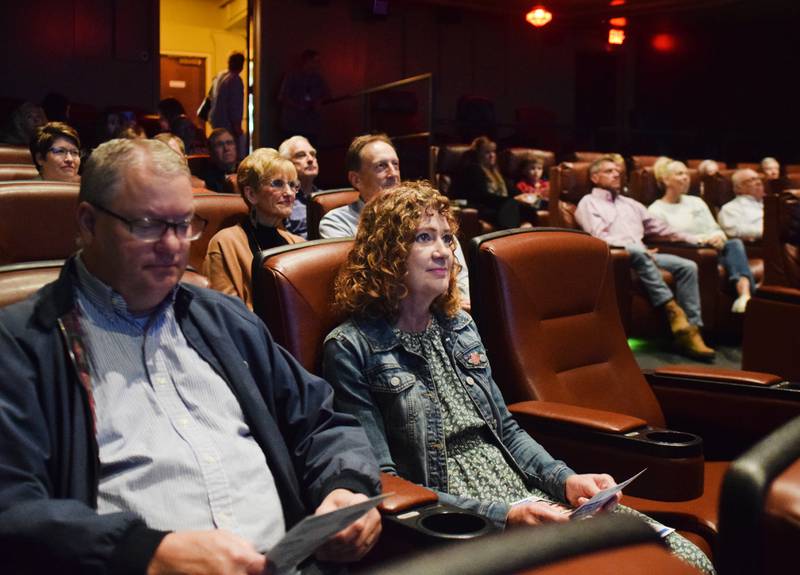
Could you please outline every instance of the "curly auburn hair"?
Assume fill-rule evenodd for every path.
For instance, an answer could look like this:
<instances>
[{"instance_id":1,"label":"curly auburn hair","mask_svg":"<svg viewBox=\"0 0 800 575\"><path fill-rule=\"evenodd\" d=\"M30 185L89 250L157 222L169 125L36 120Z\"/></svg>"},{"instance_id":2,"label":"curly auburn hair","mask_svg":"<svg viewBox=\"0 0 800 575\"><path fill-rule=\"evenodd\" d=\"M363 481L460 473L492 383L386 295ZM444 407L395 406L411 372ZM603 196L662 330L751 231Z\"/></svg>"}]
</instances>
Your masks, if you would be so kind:
<instances>
[{"instance_id":1,"label":"curly auburn hair","mask_svg":"<svg viewBox=\"0 0 800 575\"><path fill-rule=\"evenodd\" d=\"M410 294L404 280L407 275L407 261L418 227L425 216L436 214L442 215L447 221L454 236L457 232L457 223L450 207L448 199L440 194L425 181L403 183L396 187L383 192L365 206L362 212L353 248L335 280L335 304L340 310L350 314L372 317L385 317L393 321L399 313L400 302ZM461 267L454 257L447 291L435 299L430 309L449 317L455 316L460 307L460 296L456 280ZM455 251L455 244L450 248Z\"/></svg>"}]
</instances>

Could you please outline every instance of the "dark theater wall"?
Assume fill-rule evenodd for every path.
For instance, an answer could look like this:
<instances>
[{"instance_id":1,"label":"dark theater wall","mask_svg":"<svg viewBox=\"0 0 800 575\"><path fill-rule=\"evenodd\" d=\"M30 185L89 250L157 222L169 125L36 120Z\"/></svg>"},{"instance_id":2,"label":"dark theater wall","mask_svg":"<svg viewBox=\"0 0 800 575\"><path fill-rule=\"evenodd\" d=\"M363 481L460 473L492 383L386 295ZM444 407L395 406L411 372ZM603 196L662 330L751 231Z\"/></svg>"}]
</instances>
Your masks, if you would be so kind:
<instances>
[{"instance_id":1,"label":"dark theater wall","mask_svg":"<svg viewBox=\"0 0 800 575\"><path fill-rule=\"evenodd\" d=\"M124 105L153 111L158 100L158 0L26 0L19 2L4 2L0 19L0 48L4 54L0 67L3 80L0 96L38 101L50 90L57 90L76 103L102 108L108 105Z\"/></svg>"}]
</instances>

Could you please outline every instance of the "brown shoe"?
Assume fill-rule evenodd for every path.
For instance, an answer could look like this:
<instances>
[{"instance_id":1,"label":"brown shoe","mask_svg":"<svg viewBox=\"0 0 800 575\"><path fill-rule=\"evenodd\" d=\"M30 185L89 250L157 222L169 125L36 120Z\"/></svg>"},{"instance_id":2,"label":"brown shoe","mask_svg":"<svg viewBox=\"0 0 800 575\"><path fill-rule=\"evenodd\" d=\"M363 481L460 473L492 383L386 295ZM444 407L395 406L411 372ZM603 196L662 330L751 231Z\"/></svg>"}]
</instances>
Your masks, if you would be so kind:
<instances>
[{"instance_id":1,"label":"brown shoe","mask_svg":"<svg viewBox=\"0 0 800 575\"><path fill-rule=\"evenodd\" d=\"M672 299L667 302L664 307L672 334L675 336L690 329L691 325L688 321L687 317L683 309Z\"/></svg>"},{"instance_id":2,"label":"brown shoe","mask_svg":"<svg viewBox=\"0 0 800 575\"><path fill-rule=\"evenodd\" d=\"M713 360L715 357L715 350L707 346L703 340L699 330L696 326L690 325L689 329L674 334L674 340L680 352L689 357L702 360Z\"/></svg>"}]
</instances>

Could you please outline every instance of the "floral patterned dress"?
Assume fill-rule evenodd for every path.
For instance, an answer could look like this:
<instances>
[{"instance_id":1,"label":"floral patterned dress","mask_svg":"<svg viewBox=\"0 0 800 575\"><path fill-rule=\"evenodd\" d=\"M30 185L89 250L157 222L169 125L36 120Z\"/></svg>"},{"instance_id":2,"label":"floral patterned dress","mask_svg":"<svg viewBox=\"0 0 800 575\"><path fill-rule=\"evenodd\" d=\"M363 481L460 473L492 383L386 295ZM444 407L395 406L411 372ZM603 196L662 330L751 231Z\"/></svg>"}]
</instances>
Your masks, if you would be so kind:
<instances>
[{"instance_id":1,"label":"floral patterned dress","mask_svg":"<svg viewBox=\"0 0 800 575\"><path fill-rule=\"evenodd\" d=\"M395 334L405 349L426 359L435 387L435 396L440 408L444 428L448 493L485 501L501 501L510 505L519 500L533 496L549 502L564 504L556 498L534 487L527 486L515 464L507 459L456 373L442 343L442 330L435 318L423 332L407 332L395 328ZM672 552L684 560L707 573L715 573L713 566L707 556L695 545L676 532L671 532L664 540ZM613 512L635 515L651 524L658 524L645 515L619 504Z\"/></svg>"}]
</instances>

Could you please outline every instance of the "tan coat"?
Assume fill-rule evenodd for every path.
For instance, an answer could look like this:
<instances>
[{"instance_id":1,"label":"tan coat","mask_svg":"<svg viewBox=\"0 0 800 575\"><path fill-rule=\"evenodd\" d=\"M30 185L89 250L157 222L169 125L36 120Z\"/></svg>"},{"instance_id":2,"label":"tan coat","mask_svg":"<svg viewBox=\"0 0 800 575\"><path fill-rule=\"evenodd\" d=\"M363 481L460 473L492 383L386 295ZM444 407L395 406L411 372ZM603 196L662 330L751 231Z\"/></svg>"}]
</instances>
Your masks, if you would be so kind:
<instances>
[{"instance_id":1,"label":"tan coat","mask_svg":"<svg viewBox=\"0 0 800 575\"><path fill-rule=\"evenodd\" d=\"M235 225L221 230L215 234L209 243L203 265L203 273L209 278L209 287L230 295L238 297L252 310L253 306L252 279L252 266L253 256L245 230L241 225ZM291 244L306 241L301 237L279 228L277 232Z\"/></svg>"}]
</instances>

